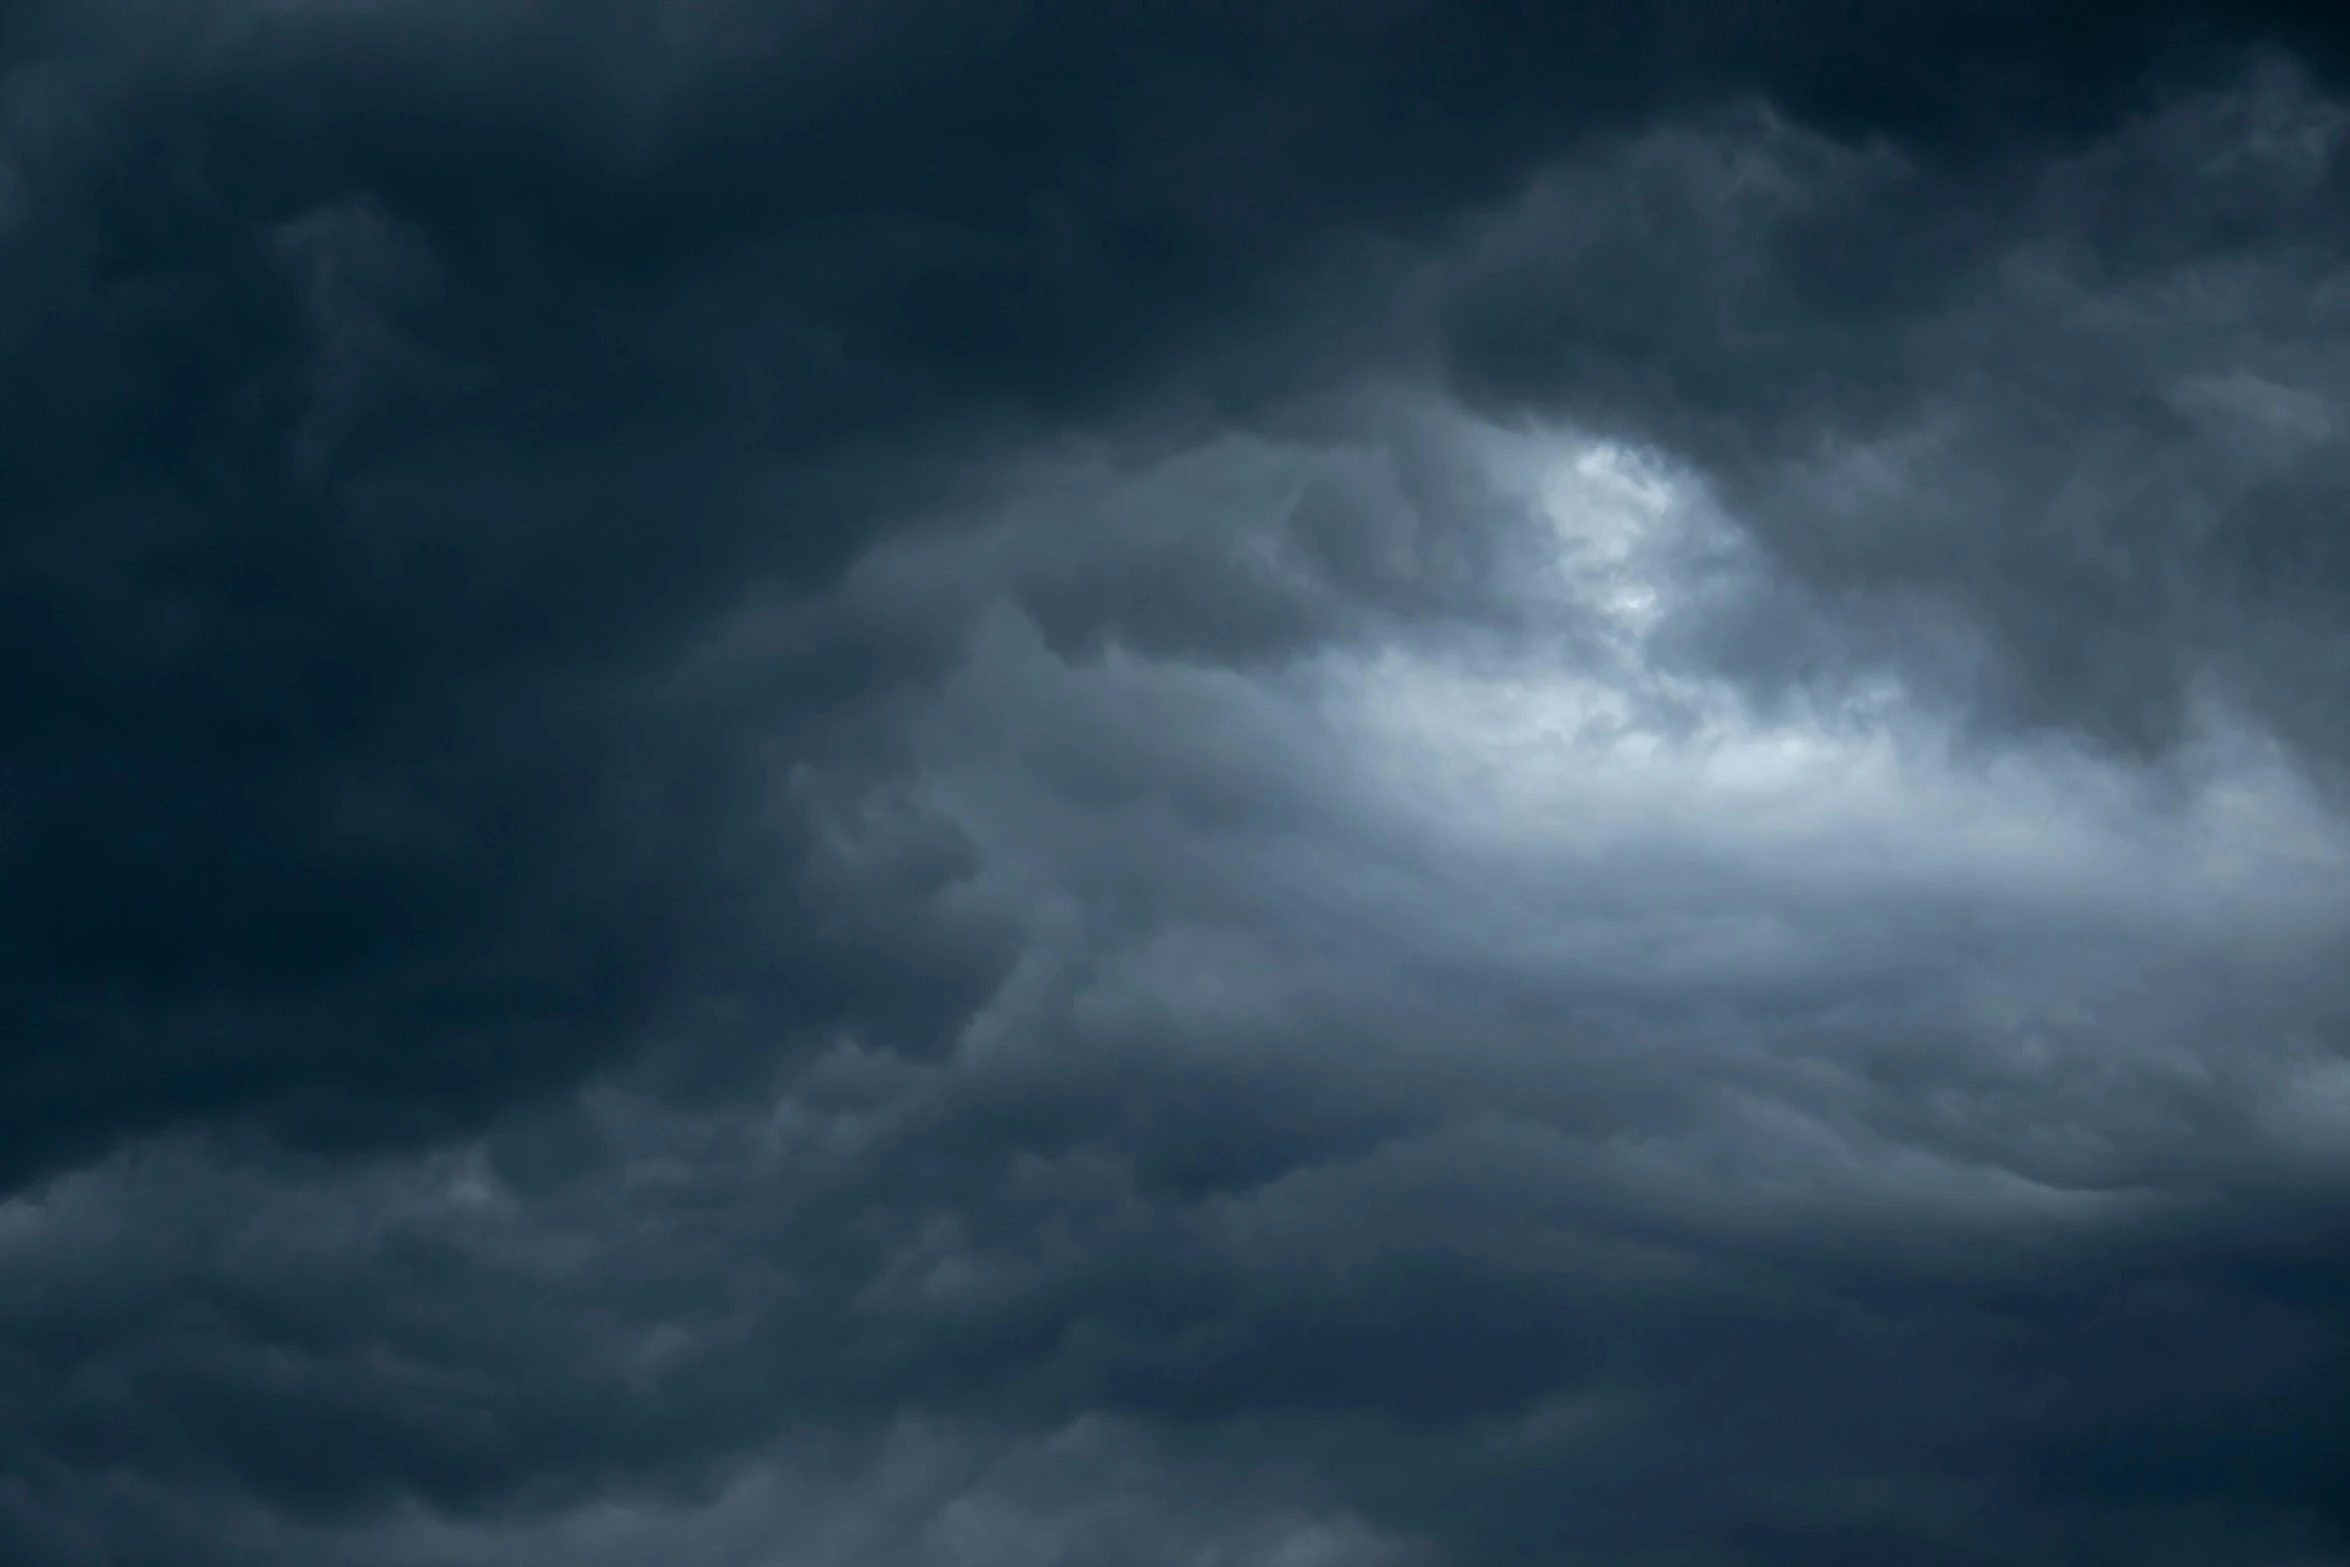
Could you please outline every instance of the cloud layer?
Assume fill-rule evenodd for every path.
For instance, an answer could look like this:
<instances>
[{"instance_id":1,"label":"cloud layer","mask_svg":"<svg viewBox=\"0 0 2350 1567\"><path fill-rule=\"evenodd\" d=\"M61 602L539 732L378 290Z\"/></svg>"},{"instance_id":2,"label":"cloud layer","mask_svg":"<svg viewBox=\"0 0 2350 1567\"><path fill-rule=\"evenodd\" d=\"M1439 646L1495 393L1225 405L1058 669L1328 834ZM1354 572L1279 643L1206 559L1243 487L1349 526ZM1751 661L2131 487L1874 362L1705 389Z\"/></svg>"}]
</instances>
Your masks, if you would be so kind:
<instances>
[{"instance_id":1,"label":"cloud layer","mask_svg":"<svg viewBox=\"0 0 2350 1567\"><path fill-rule=\"evenodd\" d=\"M2350 1563L2350 743L2349 379L2350 110L2340 26L2319 8L1933 6L1897 31L1865 8L825 4L121 3L12 12L0 49L0 1560L63 1564L657 1562L713 1567L1400 1567L1450 1563Z\"/></svg>"}]
</instances>

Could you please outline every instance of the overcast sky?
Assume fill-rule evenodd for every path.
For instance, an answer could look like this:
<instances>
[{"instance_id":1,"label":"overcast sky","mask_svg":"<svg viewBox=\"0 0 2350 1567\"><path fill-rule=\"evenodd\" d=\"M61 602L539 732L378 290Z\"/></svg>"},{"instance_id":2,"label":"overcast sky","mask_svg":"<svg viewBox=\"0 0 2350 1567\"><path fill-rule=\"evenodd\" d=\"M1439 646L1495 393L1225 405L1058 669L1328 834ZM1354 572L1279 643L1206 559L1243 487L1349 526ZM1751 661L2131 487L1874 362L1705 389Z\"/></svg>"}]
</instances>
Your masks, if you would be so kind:
<instances>
[{"instance_id":1,"label":"overcast sky","mask_svg":"<svg viewBox=\"0 0 2350 1567\"><path fill-rule=\"evenodd\" d=\"M2322 3L1738 0L8 0L0 5L0 1562L10 1567L2343 1567L2350 1562L2350 25Z\"/></svg>"}]
</instances>

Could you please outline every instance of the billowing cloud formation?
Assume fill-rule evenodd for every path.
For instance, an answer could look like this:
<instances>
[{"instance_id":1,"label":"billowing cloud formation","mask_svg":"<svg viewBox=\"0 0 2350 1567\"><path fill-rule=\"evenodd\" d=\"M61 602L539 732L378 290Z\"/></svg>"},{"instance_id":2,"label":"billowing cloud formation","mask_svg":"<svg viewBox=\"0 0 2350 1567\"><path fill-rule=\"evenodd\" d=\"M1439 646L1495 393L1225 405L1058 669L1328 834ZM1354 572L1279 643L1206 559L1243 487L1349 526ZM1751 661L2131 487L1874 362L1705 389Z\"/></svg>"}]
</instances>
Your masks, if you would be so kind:
<instances>
[{"instance_id":1,"label":"billowing cloud formation","mask_svg":"<svg viewBox=\"0 0 2350 1567\"><path fill-rule=\"evenodd\" d=\"M1229 5L140 4L20 10L0 35L0 1559L52 1563L1166 1564L2350 1562L2350 748L2344 272L2350 157L2340 26L2317 8L1930 6L1897 32L1860 8Z\"/></svg>"}]
</instances>

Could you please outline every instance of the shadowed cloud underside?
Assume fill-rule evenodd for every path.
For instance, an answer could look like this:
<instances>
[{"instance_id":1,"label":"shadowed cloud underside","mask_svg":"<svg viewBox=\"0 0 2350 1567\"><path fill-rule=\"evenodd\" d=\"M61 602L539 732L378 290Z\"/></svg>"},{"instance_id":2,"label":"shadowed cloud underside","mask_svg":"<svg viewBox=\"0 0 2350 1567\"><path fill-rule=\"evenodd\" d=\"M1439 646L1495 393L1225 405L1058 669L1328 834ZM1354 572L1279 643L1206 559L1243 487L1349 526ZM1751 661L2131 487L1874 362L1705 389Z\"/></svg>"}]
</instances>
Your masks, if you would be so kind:
<instances>
[{"instance_id":1,"label":"shadowed cloud underside","mask_svg":"<svg viewBox=\"0 0 2350 1567\"><path fill-rule=\"evenodd\" d=\"M2350 1565L2350 80L2350 36L2326 6L1720 4L958 3L109 0L0 13L0 1563L636 1567L1475 1567L1476 1563Z\"/></svg>"}]
</instances>

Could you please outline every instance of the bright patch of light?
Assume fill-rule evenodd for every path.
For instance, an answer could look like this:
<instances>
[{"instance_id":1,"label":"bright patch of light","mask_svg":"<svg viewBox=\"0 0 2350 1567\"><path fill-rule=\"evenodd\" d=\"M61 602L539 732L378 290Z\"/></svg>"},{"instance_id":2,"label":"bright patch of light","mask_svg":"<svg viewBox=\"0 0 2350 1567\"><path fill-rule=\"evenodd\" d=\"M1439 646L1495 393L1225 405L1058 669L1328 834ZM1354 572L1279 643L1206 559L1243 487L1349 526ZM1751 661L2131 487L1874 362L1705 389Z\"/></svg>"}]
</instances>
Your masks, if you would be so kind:
<instances>
[{"instance_id":1,"label":"bright patch of light","mask_svg":"<svg viewBox=\"0 0 2350 1567\"><path fill-rule=\"evenodd\" d=\"M1620 638L1645 636L1656 628L1667 602L1668 557L1673 546L1704 526L1696 496L1658 462L1618 442L1586 442L1562 451L1555 438L1534 434L1486 430L1478 442L1503 489L1514 493L1546 523L1555 547L1548 586Z\"/></svg>"},{"instance_id":2,"label":"bright patch of light","mask_svg":"<svg viewBox=\"0 0 2350 1567\"><path fill-rule=\"evenodd\" d=\"M1816 887L1915 888L2123 905L2151 883L2196 918L2237 899L2285 922L2340 906L2350 843L2275 750L2215 727L2202 748L2199 782L2182 801L2125 767L2048 744L1987 757L1961 748L1946 721L1914 705L1891 678L1765 709L1721 673L1663 656L1658 632L1687 606L1687 561L1742 558L1758 576L1765 568L1697 486L1655 460L1613 444L1498 433L1487 437L1487 457L1549 523L1558 549L1550 578L1528 589L1555 627L1505 656L1397 646L1335 666L1328 695L1365 768L1462 846L1522 862L1659 853Z\"/></svg>"}]
</instances>

